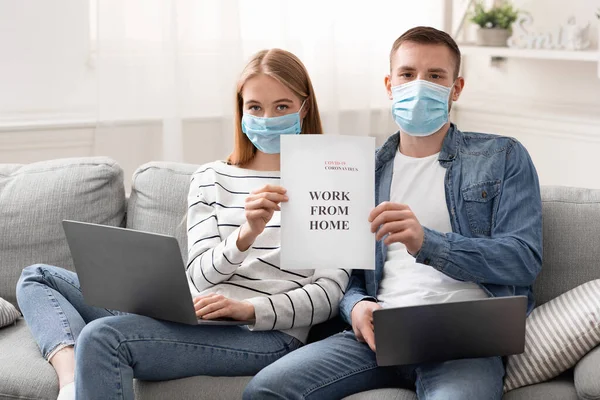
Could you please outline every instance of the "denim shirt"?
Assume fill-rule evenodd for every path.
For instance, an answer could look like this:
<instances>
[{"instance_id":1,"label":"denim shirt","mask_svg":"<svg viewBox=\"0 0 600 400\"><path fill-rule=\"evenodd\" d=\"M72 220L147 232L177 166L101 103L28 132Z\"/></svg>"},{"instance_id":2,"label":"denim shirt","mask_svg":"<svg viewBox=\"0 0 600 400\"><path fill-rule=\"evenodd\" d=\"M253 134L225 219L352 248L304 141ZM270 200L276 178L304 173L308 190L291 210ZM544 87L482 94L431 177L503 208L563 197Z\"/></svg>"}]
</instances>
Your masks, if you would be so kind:
<instances>
[{"instance_id":1,"label":"denim shirt","mask_svg":"<svg viewBox=\"0 0 600 400\"><path fill-rule=\"evenodd\" d=\"M528 314L534 309L534 299L531 286L541 269L542 261L542 209L539 183L537 173L526 149L516 139L492 135L459 131L452 123L443 141L438 160L446 170L444 185L446 201L452 226L452 233L442 233L424 227L424 241L416 257L416 262L430 266L457 280L477 283L490 297L521 295L528 296ZM376 301L379 285L382 279L387 247L382 240L376 243L376 270L354 270L340 305L340 312L345 321L351 324L351 311L355 304L362 300ZM375 172L376 185L375 204L390 201L390 189L392 180L394 159L399 147L400 135L396 133L390 137L382 147L377 150Z\"/></svg>"}]
</instances>

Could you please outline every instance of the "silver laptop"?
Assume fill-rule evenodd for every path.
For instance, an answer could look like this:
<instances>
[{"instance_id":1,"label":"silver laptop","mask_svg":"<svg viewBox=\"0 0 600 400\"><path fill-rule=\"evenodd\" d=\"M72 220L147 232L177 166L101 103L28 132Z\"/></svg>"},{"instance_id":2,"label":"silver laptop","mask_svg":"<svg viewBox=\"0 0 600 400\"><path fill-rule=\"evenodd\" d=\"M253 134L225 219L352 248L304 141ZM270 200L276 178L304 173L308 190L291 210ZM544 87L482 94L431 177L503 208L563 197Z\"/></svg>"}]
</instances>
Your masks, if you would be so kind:
<instances>
[{"instance_id":1,"label":"silver laptop","mask_svg":"<svg viewBox=\"0 0 600 400\"><path fill-rule=\"evenodd\" d=\"M220 319L214 320L204 320L196 317L187 277L178 242L175 237L102 225L64 220L63 226L82 290L85 302L89 305L152 317L159 319L193 325L201 324L210 325L246 325L255 321L240 321Z\"/></svg>"},{"instance_id":2,"label":"silver laptop","mask_svg":"<svg viewBox=\"0 0 600 400\"><path fill-rule=\"evenodd\" d=\"M404 365L428 362L436 362L464 358L475 358L518 354L524 351L527 296L514 296L513 297L493 298L469 301L383 309L377 310L373 313L377 362L379 366Z\"/></svg>"}]
</instances>

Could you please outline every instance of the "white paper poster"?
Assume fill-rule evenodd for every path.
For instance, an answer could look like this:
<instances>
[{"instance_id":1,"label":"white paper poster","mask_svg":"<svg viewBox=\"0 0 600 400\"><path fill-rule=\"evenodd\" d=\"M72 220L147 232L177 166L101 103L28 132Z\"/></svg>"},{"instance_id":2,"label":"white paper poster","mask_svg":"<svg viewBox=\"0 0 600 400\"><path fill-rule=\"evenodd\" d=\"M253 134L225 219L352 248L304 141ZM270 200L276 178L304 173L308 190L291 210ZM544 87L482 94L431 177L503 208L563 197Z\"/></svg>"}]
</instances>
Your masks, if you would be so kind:
<instances>
[{"instance_id":1,"label":"white paper poster","mask_svg":"<svg viewBox=\"0 0 600 400\"><path fill-rule=\"evenodd\" d=\"M370 232L369 214L374 207L375 139L370 137L331 135L281 135L281 185L286 188L289 201L281 206L281 255L280 265L282 269L317 269L332 268L375 269L375 234Z\"/></svg>"}]
</instances>

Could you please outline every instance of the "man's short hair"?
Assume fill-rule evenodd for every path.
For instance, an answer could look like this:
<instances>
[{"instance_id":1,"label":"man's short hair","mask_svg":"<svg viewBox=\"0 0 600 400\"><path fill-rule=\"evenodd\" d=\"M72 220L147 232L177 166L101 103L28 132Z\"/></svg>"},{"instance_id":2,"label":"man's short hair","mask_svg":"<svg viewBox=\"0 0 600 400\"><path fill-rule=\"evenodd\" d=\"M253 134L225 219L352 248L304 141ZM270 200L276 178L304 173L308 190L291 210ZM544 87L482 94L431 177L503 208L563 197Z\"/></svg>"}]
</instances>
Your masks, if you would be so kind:
<instances>
[{"instance_id":1,"label":"man's short hair","mask_svg":"<svg viewBox=\"0 0 600 400\"><path fill-rule=\"evenodd\" d=\"M420 44L443 45L447 47L451 52L454 59L455 68L454 75L454 79L457 78L460 70L461 60L461 55L459 47L453 38L447 33L431 27L418 26L407 31L394 41L390 54L390 70L391 66L392 58L395 53L404 42L411 42Z\"/></svg>"}]
</instances>

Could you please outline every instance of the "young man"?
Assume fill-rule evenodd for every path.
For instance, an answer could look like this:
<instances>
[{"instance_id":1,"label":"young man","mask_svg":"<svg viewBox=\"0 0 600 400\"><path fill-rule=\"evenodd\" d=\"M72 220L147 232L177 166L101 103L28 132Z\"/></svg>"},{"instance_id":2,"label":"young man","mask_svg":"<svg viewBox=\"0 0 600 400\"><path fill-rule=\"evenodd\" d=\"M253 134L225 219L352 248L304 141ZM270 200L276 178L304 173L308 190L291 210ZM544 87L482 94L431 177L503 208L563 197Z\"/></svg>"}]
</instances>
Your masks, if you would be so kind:
<instances>
[{"instance_id":1,"label":"young man","mask_svg":"<svg viewBox=\"0 0 600 400\"><path fill-rule=\"evenodd\" d=\"M448 121L448 114L453 101L457 101L464 86L464 79L459 77L460 51L451 36L432 28L418 27L405 32L393 45L390 56L390 75L385 78L386 91L393 102L392 113L401 130L389 138L376 154L376 206L369 218L378 241L375 271L355 271L340 305L341 315L353 328L297 350L262 370L249 384L244 395L246 399L337 399L365 390L414 384L419 400L445 399L480 400L501 399L504 368L502 358L464 359L438 363L393 367L377 367L372 312L379 308L517 295L528 295L530 312L534 304L531 287L541 267L542 257L541 201L537 173L525 148L514 139L477 133L463 133Z\"/></svg>"}]
</instances>

